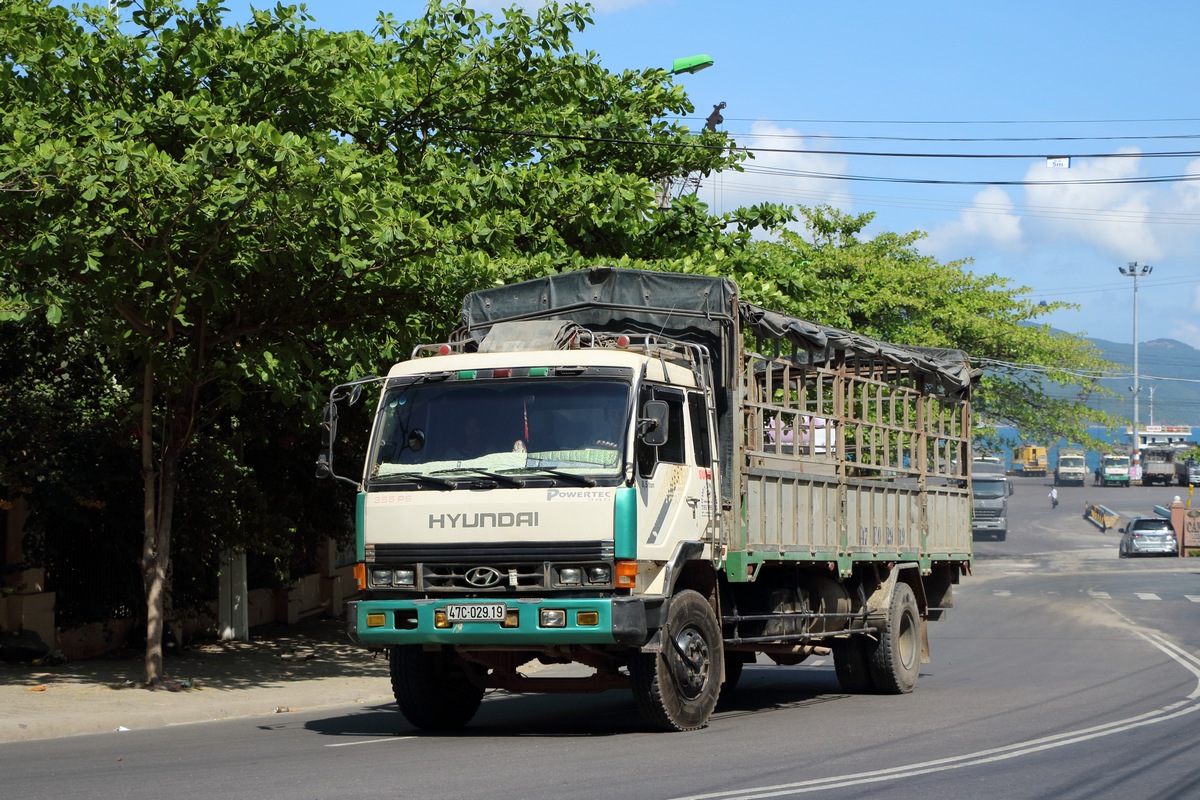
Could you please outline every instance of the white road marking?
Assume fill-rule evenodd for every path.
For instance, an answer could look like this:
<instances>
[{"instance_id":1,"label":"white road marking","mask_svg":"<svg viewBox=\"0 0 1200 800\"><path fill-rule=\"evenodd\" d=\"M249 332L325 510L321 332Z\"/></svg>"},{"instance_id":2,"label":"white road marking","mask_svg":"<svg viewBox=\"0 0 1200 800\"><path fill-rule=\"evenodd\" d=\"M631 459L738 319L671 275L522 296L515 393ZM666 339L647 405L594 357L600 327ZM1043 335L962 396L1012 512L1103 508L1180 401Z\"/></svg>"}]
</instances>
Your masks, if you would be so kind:
<instances>
[{"instance_id":1,"label":"white road marking","mask_svg":"<svg viewBox=\"0 0 1200 800\"><path fill-rule=\"evenodd\" d=\"M1095 599L1111 599L1111 595L1107 592L1099 591L1088 591L1089 596Z\"/></svg>"},{"instance_id":2,"label":"white road marking","mask_svg":"<svg viewBox=\"0 0 1200 800\"><path fill-rule=\"evenodd\" d=\"M418 738L413 736L402 736L400 737L384 737L367 740L363 740L351 742L334 743L323 745L331 748L363 745L367 745L400 741Z\"/></svg>"},{"instance_id":3,"label":"white road marking","mask_svg":"<svg viewBox=\"0 0 1200 800\"><path fill-rule=\"evenodd\" d=\"M823 790L890 781L902 778L935 773L1006 760L1099 738L1174 719L1200 711L1200 659L1157 635L1134 631L1141 637L1185 668L1197 678L1197 686L1184 700L1169 704L1159 709L1101 725L962 755L904 766L811 780L687 796L675 800L760 800L818 792ZM1124 619L1115 609L1108 609Z\"/></svg>"},{"instance_id":4,"label":"white road marking","mask_svg":"<svg viewBox=\"0 0 1200 800\"><path fill-rule=\"evenodd\" d=\"M1192 602L1200 603L1200 595L1185 595L1185 598Z\"/></svg>"},{"instance_id":5,"label":"white road marking","mask_svg":"<svg viewBox=\"0 0 1200 800\"><path fill-rule=\"evenodd\" d=\"M1135 592L1135 594L1139 599L1144 600L1161 600L1161 597L1154 593L1146 592Z\"/></svg>"}]
</instances>

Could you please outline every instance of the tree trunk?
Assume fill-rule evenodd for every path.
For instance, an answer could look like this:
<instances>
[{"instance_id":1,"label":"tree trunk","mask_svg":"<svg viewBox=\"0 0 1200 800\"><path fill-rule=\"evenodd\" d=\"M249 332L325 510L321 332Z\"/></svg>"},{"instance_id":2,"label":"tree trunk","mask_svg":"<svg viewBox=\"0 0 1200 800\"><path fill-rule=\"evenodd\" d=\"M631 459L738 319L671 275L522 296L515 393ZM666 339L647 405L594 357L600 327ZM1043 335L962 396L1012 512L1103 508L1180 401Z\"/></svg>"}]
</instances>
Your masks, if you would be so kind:
<instances>
[{"instance_id":1,"label":"tree trunk","mask_svg":"<svg viewBox=\"0 0 1200 800\"><path fill-rule=\"evenodd\" d=\"M174 418L165 427L157 471L153 442L154 375L152 365L147 363L144 371L141 432L142 442L141 450L144 485L143 520L144 524L142 566L146 605L145 685L156 687L163 679L163 636L167 615L171 559L171 538L174 500L178 477L178 462L183 443L181 432L188 430L188 425L179 425L180 420Z\"/></svg>"}]
</instances>

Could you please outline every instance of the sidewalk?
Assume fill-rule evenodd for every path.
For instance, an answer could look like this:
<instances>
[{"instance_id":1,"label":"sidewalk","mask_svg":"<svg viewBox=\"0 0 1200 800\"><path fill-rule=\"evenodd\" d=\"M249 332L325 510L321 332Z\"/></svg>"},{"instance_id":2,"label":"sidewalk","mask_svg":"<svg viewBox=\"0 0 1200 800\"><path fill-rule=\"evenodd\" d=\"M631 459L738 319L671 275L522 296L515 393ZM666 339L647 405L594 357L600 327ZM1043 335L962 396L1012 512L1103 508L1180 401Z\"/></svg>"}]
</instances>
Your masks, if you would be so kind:
<instances>
[{"instance_id":1,"label":"sidewalk","mask_svg":"<svg viewBox=\"0 0 1200 800\"><path fill-rule=\"evenodd\" d=\"M204 642L164 658L165 688L153 691L142 689L143 665L142 653L124 653L121 657L71 662L56 666L0 663L0 743L115 731L152 729L176 724L301 711L355 704L370 705L392 702L386 657L370 653L349 641L341 619L313 619L294 626L271 624L252 629L250 642Z\"/></svg>"}]
</instances>

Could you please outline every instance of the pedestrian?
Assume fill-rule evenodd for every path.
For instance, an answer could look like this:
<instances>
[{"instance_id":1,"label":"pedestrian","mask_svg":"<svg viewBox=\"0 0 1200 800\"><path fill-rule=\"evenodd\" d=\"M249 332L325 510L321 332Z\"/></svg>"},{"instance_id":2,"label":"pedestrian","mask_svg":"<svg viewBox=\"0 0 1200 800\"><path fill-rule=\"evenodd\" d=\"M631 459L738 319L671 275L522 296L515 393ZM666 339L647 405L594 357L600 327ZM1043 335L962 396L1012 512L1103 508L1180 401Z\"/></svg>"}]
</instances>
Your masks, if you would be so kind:
<instances>
[{"instance_id":1,"label":"pedestrian","mask_svg":"<svg viewBox=\"0 0 1200 800\"><path fill-rule=\"evenodd\" d=\"M1048 495L1051 503L1052 509L1056 508L1058 504L1058 496L1056 487L1052 486Z\"/></svg>"},{"instance_id":2,"label":"pedestrian","mask_svg":"<svg viewBox=\"0 0 1200 800\"><path fill-rule=\"evenodd\" d=\"M1097 466L1094 471L1094 486L1101 486L1101 480L1102 470L1100 466Z\"/></svg>"}]
</instances>

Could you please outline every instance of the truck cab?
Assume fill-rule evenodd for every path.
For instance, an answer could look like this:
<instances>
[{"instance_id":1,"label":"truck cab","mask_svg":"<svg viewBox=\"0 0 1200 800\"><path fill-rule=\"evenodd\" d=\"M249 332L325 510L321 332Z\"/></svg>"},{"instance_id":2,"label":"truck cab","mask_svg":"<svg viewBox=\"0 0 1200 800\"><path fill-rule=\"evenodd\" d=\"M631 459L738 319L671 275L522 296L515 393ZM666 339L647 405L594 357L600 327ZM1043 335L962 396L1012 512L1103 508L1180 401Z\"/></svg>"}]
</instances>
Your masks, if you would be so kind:
<instances>
[{"instance_id":1,"label":"truck cab","mask_svg":"<svg viewBox=\"0 0 1200 800\"><path fill-rule=\"evenodd\" d=\"M1083 451L1071 450L1063 450L1058 455L1054 475L1054 485L1071 485L1084 486L1088 473L1086 463L1086 456Z\"/></svg>"},{"instance_id":2,"label":"truck cab","mask_svg":"<svg viewBox=\"0 0 1200 800\"><path fill-rule=\"evenodd\" d=\"M1101 482L1103 486L1123 486L1128 487L1130 483L1130 457L1122 453L1107 453L1102 456L1101 463Z\"/></svg>"},{"instance_id":3,"label":"truck cab","mask_svg":"<svg viewBox=\"0 0 1200 800\"><path fill-rule=\"evenodd\" d=\"M1007 538L1008 522L1008 497L1013 494L1013 487L1005 473L1003 466L994 462L975 460L972 464L972 473L971 480L972 498L971 515L973 536L988 536L998 541L1003 541Z\"/></svg>"}]
</instances>

